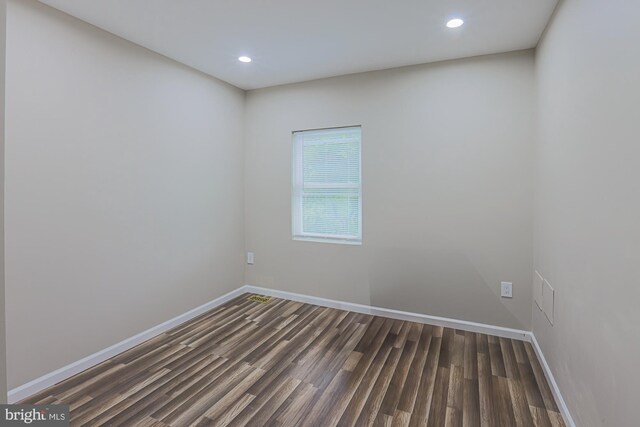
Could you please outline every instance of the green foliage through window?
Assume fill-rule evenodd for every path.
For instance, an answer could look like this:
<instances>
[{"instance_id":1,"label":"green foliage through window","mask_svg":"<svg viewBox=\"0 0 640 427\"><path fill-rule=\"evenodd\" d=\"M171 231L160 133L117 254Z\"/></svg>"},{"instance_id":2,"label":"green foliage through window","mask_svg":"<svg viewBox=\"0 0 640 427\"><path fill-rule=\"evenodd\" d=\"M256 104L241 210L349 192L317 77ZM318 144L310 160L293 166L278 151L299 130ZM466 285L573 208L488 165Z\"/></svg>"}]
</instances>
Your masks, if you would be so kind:
<instances>
[{"instance_id":1,"label":"green foliage through window","mask_svg":"<svg viewBox=\"0 0 640 427\"><path fill-rule=\"evenodd\" d=\"M294 133L294 195L293 199L294 237L317 237L321 238L359 241L361 237L361 127L298 132Z\"/></svg>"}]
</instances>

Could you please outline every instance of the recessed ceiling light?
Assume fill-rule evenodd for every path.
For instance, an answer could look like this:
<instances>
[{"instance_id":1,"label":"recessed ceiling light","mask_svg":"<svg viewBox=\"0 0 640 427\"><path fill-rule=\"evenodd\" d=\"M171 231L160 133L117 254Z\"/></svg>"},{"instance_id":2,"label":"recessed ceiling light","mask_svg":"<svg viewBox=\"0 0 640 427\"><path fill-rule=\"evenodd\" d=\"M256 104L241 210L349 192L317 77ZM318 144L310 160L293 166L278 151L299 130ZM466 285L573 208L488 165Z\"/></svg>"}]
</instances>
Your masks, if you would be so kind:
<instances>
[{"instance_id":1,"label":"recessed ceiling light","mask_svg":"<svg viewBox=\"0 0 640 427\"><path fill-rule=\"evenodd\" d=\"M464 21L462 19L456 18L448 21L446 25L449 28L457 28L463 25L464 23Z\"/></svg>"},{"instance_id":2,"label":"recessed ceiling light","mask_svg":"<svg viewBox=\"0 0 640 427\"><path fill-rule=\"evenodd\" d=\"M241 62L245 63L249 63L253 60L250 57L246 56L241 56L237 59Z\"/></svg>"}]
</instances>

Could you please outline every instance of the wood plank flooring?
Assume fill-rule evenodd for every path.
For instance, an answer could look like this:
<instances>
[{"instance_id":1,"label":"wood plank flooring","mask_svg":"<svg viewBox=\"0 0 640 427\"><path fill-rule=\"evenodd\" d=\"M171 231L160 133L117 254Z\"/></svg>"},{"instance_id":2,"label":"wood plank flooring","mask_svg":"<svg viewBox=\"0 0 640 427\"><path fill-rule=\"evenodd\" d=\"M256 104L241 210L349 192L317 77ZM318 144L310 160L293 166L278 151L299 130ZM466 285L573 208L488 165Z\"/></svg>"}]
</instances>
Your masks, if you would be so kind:
<instances>
[{"instance_id":1,"label":"wood plank flooring","mask_svg":"<svg viewBox=\"0 0 640 427\"><path fill-rule=\"evenodd\" d=\"M249 295L245 295L29 398L22 403L67 403L71 409L71 425L156 426L428 426L565 426L533 349L529 343L480 334L326 308L275 298L266 303L248 301Z\"/></svg>"}]
</instances>

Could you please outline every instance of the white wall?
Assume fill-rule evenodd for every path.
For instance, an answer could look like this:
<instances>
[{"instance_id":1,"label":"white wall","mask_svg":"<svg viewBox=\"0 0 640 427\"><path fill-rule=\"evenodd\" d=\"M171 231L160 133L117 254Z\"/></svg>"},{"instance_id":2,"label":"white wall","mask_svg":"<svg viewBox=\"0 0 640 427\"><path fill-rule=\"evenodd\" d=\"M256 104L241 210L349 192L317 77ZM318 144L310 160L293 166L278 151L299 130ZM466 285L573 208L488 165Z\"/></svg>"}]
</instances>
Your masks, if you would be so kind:
<instances>
[{"instance_id":1,"label":"white wall","mask_svg":"<svg viewBox=\"0 0 640 427\"><path fill-rule=\"evenodd\" d=\"M8 369L10 387L15 387L173 317L243 284L243 162L242 129L244 92L30 0L12 1L8 8L6 188L6 272Z\"/></svg>"},{"instance_id":2,"label":"white wall","mask_svg":"<svg viewBox=\"0 0 640 427\"><path fill-rule=\"evenodd\" d=\"M535 227L535 266L556 289L555 325L551 326L540 311L534 308L533 331L539 341L576 423L580 426L638 426L638 396L640 348L640 285L640 166L639 121L640 74L640 2L625 0L565 0L559 8L537 53L536 63L539 127L536 154Z\"/></svg>"},{"instance_id":3,"label":"white wall","mask_svg":"<svg viewBox=\"0 0 640 427\"><path fill-rule=\"evenodd\" d=\"M530 328L531 312L533 98L533 51L520 52L347 76L252 91L247 93L245 214L246 250L255 252L255 265L246 267L246 281L251 284L348 301L524 329ZM291 132L297 130L359 124L363 130L363 246L291 241ZM509 301L499 297L500 280L514 282L514 299Z\"/></svg>"},{"instance_id":4,"label":"white wall","mask_svg":"<svg viewBox=\"0 0 640 427\"><path fill-rule=\"evenodd\" d=\"M0 242L4 242L4 151L5 129L5 71L6 29L6 0L0 0ZM0 403L7 403L6 355L6 327L5 304L4 254L4 244L0 244L0 249Z\"/></svg>"}]
</instances>

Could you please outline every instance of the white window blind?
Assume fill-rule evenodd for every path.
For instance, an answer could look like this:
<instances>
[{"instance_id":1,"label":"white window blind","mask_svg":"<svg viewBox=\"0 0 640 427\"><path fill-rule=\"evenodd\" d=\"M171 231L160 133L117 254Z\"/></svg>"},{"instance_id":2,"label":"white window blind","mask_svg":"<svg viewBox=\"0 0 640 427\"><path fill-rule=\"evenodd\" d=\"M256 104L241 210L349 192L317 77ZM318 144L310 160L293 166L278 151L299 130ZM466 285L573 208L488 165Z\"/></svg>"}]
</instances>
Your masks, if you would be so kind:
<instances>
[{"instance_id":1,"label":"white window blind","mask_svg":"<svg viewBox=\"0 0 640 427\"><path fill-rule=\"evenodd\" d=\"M362 239L361 154L361 127L351 127L293 132L293 185L292 198L293 238L303 240L318 240L347 243L360 243Z\"/></svg>"}]
</instances>

